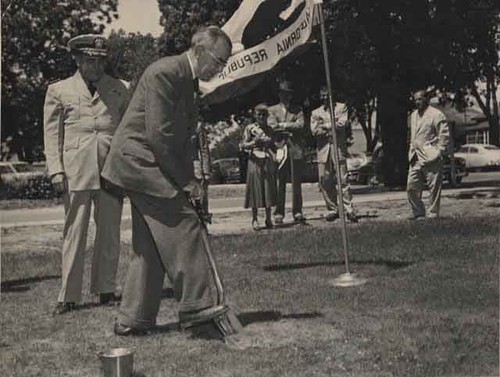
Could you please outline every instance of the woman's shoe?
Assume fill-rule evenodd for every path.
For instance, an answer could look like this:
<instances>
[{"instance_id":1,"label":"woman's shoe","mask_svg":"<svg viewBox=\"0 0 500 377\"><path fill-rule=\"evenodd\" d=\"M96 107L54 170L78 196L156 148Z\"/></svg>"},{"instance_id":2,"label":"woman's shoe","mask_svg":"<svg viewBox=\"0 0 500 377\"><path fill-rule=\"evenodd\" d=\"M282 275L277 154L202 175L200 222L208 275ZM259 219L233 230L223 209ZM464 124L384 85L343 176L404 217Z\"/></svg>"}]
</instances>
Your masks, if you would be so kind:
<instances>
[{"instance_id":1,"label":"woman's shoe","mask_svg":"<svg viewBox=\"0 0 500 377\"><path fill-rule=\"evenodd\" d=\"M274 227L274 225L271 219L266 219L265 222L265 227L268 229L273 229Z\"/></svg>"},{"instance_id":2,"label":"woman's shoe","mask_svg":"<svg viewBox=\"0 0 500 377\"><path fill-rule=\"evenodd\" d=\"M252 223L252 227L254 231L258 231L260 228L259 224L257 220L253 220Z\"/></svg>"}]
</instances>

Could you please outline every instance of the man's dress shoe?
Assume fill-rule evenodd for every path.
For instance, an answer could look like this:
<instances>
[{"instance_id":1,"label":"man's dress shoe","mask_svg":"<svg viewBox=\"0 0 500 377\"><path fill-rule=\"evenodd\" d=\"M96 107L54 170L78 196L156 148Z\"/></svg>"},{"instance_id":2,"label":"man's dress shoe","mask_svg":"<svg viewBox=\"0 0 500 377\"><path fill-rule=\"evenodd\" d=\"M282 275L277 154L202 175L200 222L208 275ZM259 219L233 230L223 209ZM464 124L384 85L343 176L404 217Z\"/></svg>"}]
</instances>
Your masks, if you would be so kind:
<instances>
[{"instance_id":1,"label":"man's dress shoe","mask_svg":"<svg viewBox=\"0 0 500 377\"><path fill-rule=\"evenodd\" d=\"M112 305L115 303L120 301L121 300L121 296L114 295L116 294L112 292L110 293L100 293L99 296L99 301L101 305Z\"/></svg>"},{"instance_id":2,"label":"man's dress shoe","mask_svg":"<svg viewBox=\"0 0 500 377\"><path fill-rule=\"evenodd\" d=\"M53 315L61 315L74 310L76 309L76 304L72 302L58 302L53 312Z\"/></svg>"},{"instance_id":3,"label":"man's dress shoe","mask_svg":"<svg viewBox=\"0 0 500 377\"><path fill-rule=\"evenodd\" d=\"M148 331L148 329L138 328L129 326L116 322L114 325L114 333L119 336L131 336L135 335L139 336L142 335L146 335Z\"/></svg>"}]
</instances>

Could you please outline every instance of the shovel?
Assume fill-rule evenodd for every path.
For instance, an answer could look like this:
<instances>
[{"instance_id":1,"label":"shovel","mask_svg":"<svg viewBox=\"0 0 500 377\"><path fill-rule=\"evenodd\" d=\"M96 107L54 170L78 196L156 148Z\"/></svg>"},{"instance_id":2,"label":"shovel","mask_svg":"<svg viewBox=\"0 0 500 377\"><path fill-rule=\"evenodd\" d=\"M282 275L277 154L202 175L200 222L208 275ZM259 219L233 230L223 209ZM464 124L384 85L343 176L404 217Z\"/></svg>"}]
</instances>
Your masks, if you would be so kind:
<instances>
[{"instance_id":1,"label":"shovel","mask_svg":"<svg viewBox=\"0 0 500 377\"><path fill-rule=\"evenodd\" d=\"M242 331L243 327L241 323L236 316L228 306L225 301L224 288L217 269L214 257L211 251L210 243L208 237L208 232L206 222L207 217L200 201L190 199L189 201L194 208L198 216L203 227L202 234L202 239L204 244L209 266L213 276L217 293L217 305L228 308L225 314L214 319L214 321L219 330L222 334L224 338Z\"/></svg>"}]
</instances>

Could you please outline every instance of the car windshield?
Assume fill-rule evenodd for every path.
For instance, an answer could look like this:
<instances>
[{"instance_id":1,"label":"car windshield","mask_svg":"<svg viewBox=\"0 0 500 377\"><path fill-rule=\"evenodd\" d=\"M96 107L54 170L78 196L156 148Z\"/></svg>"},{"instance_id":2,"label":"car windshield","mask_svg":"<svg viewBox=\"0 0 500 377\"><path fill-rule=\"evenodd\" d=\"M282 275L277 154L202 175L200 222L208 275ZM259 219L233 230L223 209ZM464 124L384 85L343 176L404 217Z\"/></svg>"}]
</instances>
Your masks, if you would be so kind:
<instances>
[{"instance_id":1,"label":"car windshield","mask_svg":"<svg viewBox=\"0 0 500 377\"><path fill-rule=\"evenodd\" d=\"M220 167L224 169L229 169L233 168L238 167L238 161L228 160L224 161L221 161L220 163Z\"/></svg>"},{"instance_id":2,"label":"car windshield","mask_svg":"<svg viewBox=\"0 0 500 377\"><path fill-rule=\"evenodd\" d=\"M500 148L496 147L498 146L490 145L485 145L484 148L486 150L499 150Z\"/></svg>"},{"instance_id":3,"label":"car windshield","mask_svg":"<svg viewBox=\"0 0 500 377\"><path fill-rule=\"evenodd\" d=\"M12 173L12 169L8 166L0 166L0 174Z\"/></svg>"}]
</instances>

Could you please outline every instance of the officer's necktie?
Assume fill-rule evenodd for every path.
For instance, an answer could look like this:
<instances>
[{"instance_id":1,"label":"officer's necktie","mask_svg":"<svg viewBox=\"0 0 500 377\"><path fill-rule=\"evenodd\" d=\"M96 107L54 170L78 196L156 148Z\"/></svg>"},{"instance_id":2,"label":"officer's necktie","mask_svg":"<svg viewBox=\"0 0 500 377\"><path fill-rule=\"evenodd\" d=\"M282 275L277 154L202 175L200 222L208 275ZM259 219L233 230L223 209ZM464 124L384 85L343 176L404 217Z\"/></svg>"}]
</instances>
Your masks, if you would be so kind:
<instances>
[{"instance_id":1,"label":"officer's necktie","mask_svg":"<svg viewBox=\"0 0 500 377\"><path fill-rule=\"evenodd\" d=\"M92 96L94 96L95 92L96 92L96 88L93 84L89 82L87 85L88 89Z\"/></svg>"}]
</instances>

